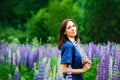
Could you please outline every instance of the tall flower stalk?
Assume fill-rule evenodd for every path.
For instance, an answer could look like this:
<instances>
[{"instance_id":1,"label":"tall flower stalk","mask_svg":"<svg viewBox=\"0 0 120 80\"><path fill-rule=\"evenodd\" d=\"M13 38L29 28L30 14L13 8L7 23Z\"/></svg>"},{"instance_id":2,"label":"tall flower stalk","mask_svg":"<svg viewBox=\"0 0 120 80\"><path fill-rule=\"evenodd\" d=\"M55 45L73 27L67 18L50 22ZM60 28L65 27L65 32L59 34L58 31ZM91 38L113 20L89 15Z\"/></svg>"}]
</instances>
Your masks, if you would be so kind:
<instances>
[{"instance_id":1,"label":"tall flower stalk","mask_svg":"<svg viewBox=\"0 0 120 80\"><path fill-rule=\"evenodd\" d=\"M120 78L120 53L119 53L115 55L115 60L113 70L113 76L112 80L119 80Z\"/></svg>"},{"instance_id":2,"label":"tall flower stalk","mask_svg":"<svg viewBox=\"0 0 120 80\"><path fill-rule=\"evenodd\" d=\"M14 80L20 80L19 68L17 66L14 72Z\"/></svg>"},{"instance_id":3,"label":"tall flower stalk","mask_svg":"<svg viewBox=\"0 0 120 80\"><path fill-rule=\"evenodd\" d=\"M97 80L109 80L109 76L110 72L109 70L110 68L109 64L110 66L110 58L109 54L105 54L100 62L100 66L98 68L97 74L98 72L97 76Z\"/></svg>"}]
</instances>

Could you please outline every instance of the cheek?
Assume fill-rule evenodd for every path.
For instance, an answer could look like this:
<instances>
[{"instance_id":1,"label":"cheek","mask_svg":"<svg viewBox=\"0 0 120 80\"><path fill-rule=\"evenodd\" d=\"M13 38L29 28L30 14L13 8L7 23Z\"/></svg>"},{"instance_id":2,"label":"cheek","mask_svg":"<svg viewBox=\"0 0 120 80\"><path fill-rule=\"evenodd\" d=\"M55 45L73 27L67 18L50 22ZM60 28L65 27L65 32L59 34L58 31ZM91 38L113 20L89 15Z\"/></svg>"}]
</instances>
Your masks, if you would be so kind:
<instances>
[{"instance_id":1,"label":"cheek","mask_svg":"<svg viewBox=\"0 0 120 80\"><path fill-rule=\"evenodd\" d=\"M68 33L70 31L67 29L66 28L65 33Z\"/></svg>"},{"instance_id":2,"label":"cheek","mask_svg":"<svg viewBox=\"0 0 120 80\"><path fill-rule=\"evenodd\" d=\"M70 34L69 33L69 31L67 29L64 33L64 35Z\"/></svg>"},{"instance_id":3,"label":"cheek","mask_svg":"<svg viewBox=\"0 0 120 80\"><path fill-rule=\"evenodd\" d=\"M66 30L65 35L69 35L70 33L71 32L67 31Z\"/></svg>"},{"instance_id":4,"label":"cheek","mask_svg":"<svg viewBox=\"0 0 120 80\"><path fill-rule=\"evenodd\" d=\"M75 30L77 34L77 27Z\"/></svg>"},{"instance_id":5,"label":"cheek","mask_svg":"<svg viewBox=\"0 0 120 80\"><path fill-rule=\"evenodd\" d=\"M76 32L77 30L77 28L75 27Z\"/></svg>"}]
</instances>

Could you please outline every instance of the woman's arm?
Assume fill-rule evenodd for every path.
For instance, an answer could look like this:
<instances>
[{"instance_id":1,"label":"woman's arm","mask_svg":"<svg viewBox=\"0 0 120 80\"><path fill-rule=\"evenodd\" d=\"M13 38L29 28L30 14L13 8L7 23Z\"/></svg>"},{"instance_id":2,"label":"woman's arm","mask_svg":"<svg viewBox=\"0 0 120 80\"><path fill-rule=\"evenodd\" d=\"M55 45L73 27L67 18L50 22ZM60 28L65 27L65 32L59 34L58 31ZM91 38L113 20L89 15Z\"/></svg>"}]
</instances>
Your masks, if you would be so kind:
<instances>
[{"instance_id":1,"label":"woman's arm","mask_svg":"<svg viewBox=\"0 0 120 80\"><path fill-rule=\"evenodd\" d=\"M72 74L78 74L86 72L89 68L87 62L83 67L82 69L74 69L70 70L72 71ZM67 64L62 64L60 65L61 69L61 72L66 74L68 70L69 69Z\"/></svg>"}]
</instances>

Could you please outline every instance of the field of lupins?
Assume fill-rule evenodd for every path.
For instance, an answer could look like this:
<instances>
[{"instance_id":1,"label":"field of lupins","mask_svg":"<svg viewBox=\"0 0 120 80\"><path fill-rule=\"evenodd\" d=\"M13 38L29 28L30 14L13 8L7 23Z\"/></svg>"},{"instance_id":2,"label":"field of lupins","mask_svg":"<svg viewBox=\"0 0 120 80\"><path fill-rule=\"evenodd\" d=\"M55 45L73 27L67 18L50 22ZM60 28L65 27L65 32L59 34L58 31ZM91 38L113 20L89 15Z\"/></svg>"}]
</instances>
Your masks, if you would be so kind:
<instances>
[{"instance_id":1,"label":"field of lupins","mask_svg":"<svg viewBox=\"0 0 120 80\"><path fill-rule=\"evenodd\" d=\"M1 44L0 42L0 80L64 80L60 71L60 66L59 68L60 60L60 52L57 48L57 46L48 44L39 46L36 46L28 44L24 44L20 45L18 44L14 45L10 44ZM83 74L85 80L120 80L120 45L112 42L108 42L107 44L95 44L92 42L88 44L81 44L83 49L89 58L90 59L92 60L92 68L87 72Z\"/></svg>"}]
</instances>

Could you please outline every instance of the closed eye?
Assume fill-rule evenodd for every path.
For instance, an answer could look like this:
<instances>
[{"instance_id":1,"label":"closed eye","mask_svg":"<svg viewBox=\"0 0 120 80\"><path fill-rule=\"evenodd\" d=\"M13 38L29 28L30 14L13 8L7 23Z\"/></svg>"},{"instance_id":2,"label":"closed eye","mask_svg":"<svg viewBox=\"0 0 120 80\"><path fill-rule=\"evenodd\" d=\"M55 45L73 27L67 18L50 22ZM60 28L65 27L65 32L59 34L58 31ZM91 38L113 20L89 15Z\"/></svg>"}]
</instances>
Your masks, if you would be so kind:
<instances>
[{"instance_id":1,"label":"closed eye","mask_svg":"<svg viewBox=\"0 0 120 80\"><path fill-rule=\"evenodd\" d=\"M67 29L70 29L71 27L72 26L68 26Z\"/></svg>"}]
</instances>

